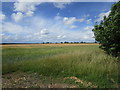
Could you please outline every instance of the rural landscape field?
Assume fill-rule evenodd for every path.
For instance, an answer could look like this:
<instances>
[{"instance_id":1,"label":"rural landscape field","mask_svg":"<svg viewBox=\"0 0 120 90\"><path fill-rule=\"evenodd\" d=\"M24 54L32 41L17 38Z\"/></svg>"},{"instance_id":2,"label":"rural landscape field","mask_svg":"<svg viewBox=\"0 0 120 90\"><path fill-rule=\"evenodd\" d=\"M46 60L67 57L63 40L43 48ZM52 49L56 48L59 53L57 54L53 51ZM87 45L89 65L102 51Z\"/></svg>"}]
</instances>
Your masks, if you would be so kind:
<instances>
[{"instance_id":1,"label":"rural landscape field","mask_svg":"<svg viewBox=\"0 0 120 90\"><path fill-rule=\"evenodd\" d=\"M119 89L120 87L120 34L120 0L79 0L79 2L75 2L78 0L61 0L65 2L62 2L59 0L13 0L10 2L6 2L10 0L2 0L0 12L0 29L3 31L0 31L0 52L2 59L0 64L2 72L0 76L2 77L2 84L0 84L0 88L7 90L8 88L14 89L19 88L17 89L25 88L30 89L36 88L41 89L52 88L65 88L63 89L72 88L85 89L102 88Z\"/></svg>"},{"instance_id":2,"label":"rural landscape field","mask_svg":"<svg viewBox=\"0 0 120 90\"><path fill-rule=\"evenodd\" d=\"M22 44L14 45L3 45L2 48L2 55L3 59L2 63L3 71L3 87L13 87L17 88L21 87L25 88L25 87L29 88L33 87L35 88L42 87L65 88L90 88L88 87L97 88L97 87L104 88L108 88L106 87L112 88L116 88L118 87L117 83L118 79L118 70L117 59L107 55L100 49L99 48L99 44ZM34 79L30 79L30 75L32 78ZM32 84L32 85L29 84L33 83Z\"/></svg>"}]
</instances>

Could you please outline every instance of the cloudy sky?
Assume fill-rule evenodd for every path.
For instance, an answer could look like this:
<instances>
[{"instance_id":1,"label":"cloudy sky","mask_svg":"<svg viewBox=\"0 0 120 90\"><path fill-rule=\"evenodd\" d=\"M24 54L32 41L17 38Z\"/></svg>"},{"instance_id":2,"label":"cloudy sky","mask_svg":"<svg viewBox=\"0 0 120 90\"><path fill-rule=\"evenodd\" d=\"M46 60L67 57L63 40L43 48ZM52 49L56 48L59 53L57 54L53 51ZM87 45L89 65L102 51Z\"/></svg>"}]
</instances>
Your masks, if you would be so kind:
<instances>
[{"instance_id":1,"label":"cloudy sky","mask_svg":"<svg viewBox=\"0 0 120 90\"><path fill-rule=\"evenodd\" d=\"M93 42L95 41L93 37L94 35L92 31L92 29L95 24L95 22L99 22L98 23L103 19L103 16L108 16L110 12L110 9L113 3L114 2L53 2L27 2L3 2L2 5L2 9L0 12L0 23L2 23L2 27L1 25L0 27L2 30L2 32L0 32L0 37L2 37L2 42L17 43L15 42L22 43L29 42L33 43L50 42L62 42L66 41L73 42L77 41L81 42L82 41L89 42Z\"/></svg>"}]
</instances>

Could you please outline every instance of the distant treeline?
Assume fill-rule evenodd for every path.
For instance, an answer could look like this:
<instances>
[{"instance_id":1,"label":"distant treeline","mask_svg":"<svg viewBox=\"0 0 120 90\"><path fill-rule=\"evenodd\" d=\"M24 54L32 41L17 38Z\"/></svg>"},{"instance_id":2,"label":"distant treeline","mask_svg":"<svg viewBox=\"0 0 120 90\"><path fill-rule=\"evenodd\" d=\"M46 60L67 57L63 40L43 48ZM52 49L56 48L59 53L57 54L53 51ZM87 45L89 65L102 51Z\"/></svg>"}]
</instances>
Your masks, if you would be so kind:
<instances>
[{"instance_id":1,"label":"distant treeline","mask_svg":"<svg viewBox=\"0 0 120 90\"><path fill-rule=\"evenodd\" d=\"M72 44L85 43L99 43L95 41L96 42L83 42L85 41L77 42L70 42L64 41L66 42L53 42L55 43L51 42L47 42L37 43L0 43L0 44L4 45L9 44Z\"/></svg>"},{"instance_id":2,"label":"distant treeline","mask_svg":"<svg viewBox=\"0 0 120 90\"><path fill-rule=\"evenodd\" d=\"M50 42L44 42L41 44L53 44L51 43L55 44L59 43L58 44L62 43L60 44L65 44L69 43L70 44L83 43L98 43L96 41L94 42L83 42L85 41L77 42L70 42L64 41L66 42L54 42L56 43Z\"/></svg>"}]
</instances>

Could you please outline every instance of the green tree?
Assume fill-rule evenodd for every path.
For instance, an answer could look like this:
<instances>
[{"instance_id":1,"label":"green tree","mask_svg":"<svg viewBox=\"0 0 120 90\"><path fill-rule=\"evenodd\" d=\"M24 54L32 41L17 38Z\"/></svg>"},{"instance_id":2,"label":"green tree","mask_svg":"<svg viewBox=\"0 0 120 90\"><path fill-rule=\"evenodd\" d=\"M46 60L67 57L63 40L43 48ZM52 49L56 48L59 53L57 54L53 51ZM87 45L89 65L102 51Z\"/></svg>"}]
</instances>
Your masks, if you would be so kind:
<instances>
[{"instance_id":1,"label":"green tree","mask_svg":"<svg viewBox=\"0 0 120 90\"><path fill-rule=\"evenodd\" d=\"M120 55L120 1L112 5L111 11L108 17L104 16L104 20L102 20L98 26L97 23L94 27L94 29L92 30L94 33L96 41L97 41L101 44L100 48L101 48L107 52L107 53L116 57Z\"/></svg>"}]
</instances>

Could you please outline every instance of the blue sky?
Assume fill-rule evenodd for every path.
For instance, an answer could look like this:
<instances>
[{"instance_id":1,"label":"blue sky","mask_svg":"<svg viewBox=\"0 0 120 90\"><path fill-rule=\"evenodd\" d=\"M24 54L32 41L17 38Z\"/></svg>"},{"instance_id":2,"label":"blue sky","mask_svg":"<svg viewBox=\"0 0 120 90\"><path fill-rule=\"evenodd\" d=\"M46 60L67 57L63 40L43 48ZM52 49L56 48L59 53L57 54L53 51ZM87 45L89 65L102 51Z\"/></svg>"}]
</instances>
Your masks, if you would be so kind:
<instances>
[{"instance_id":1,"label":"blue sky","mask_svg":"<svg viewBox=\"0 0 120 90\"><path fill-rule=\"evenodd\" d=\"M110 12L110 9L113 3L114 2L61 2L53 2L41 2L43 3L35 2L3 2L2 5L2 9L0 12L0 14L1 18L0 18L2 25L2 32L0 33L0 37L2 37L2 42L7 42L12 43L19 42L23 43L28 42L36 43L41 42L62 42L67 41L72 42L79 41L79 42L83 41L87 42L91 42L95 41L93 37L94 37L94 35L92 31L92 29L95 24L95 22L99 22L98 23L103 19L103 16L108 16Z\"/></svg>"}]
</instances>

